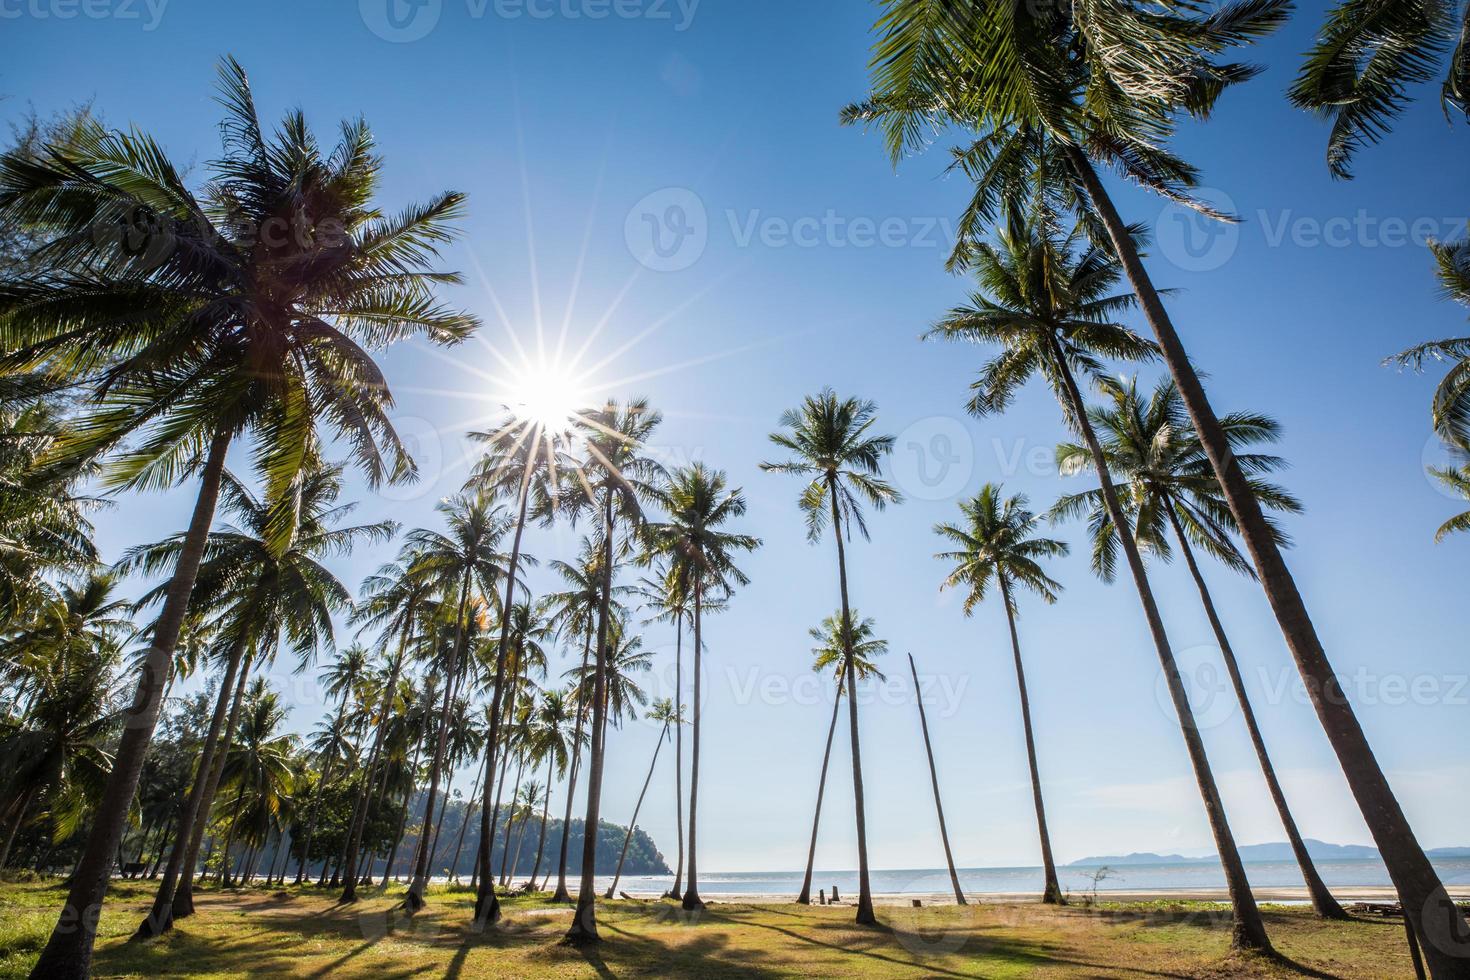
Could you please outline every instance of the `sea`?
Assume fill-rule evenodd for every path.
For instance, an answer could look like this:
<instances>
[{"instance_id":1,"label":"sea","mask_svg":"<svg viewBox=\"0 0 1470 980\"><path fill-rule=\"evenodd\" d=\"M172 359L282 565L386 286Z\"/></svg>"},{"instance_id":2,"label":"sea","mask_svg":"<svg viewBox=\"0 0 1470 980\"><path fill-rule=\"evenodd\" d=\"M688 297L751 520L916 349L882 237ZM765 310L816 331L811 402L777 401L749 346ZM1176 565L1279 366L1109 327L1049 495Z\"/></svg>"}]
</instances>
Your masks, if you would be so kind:
<instances>
[{"instance_id":1,"label":"sea","mask_svg":"<svg viewBox=\"0 0 1470 980\"><path fill-rule=\"evenodd\" d=\"M1215 862L1115 864L1095 884L1099 896L1110 891L1185 892L1226 887L1221 867ZM798 894L803 876L801 871L700 873L699 886L701 897ZM958 868L962 890L971 894L1005 894L1041 892L1044 875L1040 867ZM875 894L926 894L952 891L946 869L886 869L870 871L871 888ZM1379 859L1319 860L1315 865L1328 886L1335 889L1386 887L1392 885L1385 867ZM1291 888L1305 885L1294 861L1247 862L1247 877L1256 888ZM1062 889L1077 896L1093 892L1096 865L1068 865L1057 868ZM1470 891L1470 858L1445 858L1432 861L1450 891ZM672 876L623 876L618 889L636 897L657 897L672 887ZM818 870L814 873L812 890L837 888L843 898L857 894L857 871ZM599 893L605 891L611 879L603 876L596 879Z\"/></svg>"}]
</instances>

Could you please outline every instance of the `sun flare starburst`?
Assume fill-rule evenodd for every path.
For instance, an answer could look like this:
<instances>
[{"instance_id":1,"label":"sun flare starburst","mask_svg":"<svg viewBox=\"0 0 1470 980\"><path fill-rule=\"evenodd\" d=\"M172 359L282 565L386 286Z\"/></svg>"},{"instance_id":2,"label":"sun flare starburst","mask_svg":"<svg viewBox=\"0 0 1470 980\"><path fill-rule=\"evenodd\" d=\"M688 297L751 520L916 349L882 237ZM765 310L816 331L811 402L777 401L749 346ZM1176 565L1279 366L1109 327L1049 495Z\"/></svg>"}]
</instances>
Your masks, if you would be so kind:
<instances>
[{"instance_id":1,"label":"sun flare starburst","mask_svg":"<svg viewBox=\"0 0 1470 980\"><path fill-rule=\"evenodd\" d=\"M507 394L506 405L516 416L550 430L565 429L579 412L589 408L591 397L583 380L562 366L552 364L528 365L513 381Z\"/></svg>"}]
</instances>

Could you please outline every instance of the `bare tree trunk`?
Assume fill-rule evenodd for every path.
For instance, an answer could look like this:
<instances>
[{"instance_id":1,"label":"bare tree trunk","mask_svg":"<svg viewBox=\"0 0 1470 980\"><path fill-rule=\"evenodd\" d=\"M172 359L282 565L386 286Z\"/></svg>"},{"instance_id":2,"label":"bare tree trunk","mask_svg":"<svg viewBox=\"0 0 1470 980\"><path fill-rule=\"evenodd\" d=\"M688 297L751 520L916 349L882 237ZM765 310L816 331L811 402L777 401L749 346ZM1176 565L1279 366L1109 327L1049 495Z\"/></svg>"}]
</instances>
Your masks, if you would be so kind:
<instances>
[{"instance_id":1,"label":"bare tree trunk","mask_svg":"<svg viewBox=\"0 0 1470 980\"><path fill-rule=\"evenodd\" d=\"M459 879L458 864L467 828L478 804L481 783L485 776L485 768L489 762L488 756L472 785L465 815L462 821L453 857L450 864L451 877L456 883Z\"/></svg>"},{"instance_id":2,"label":"bare tree trunk","mask_svg":"<svg viewBox=\"0 0 1470 980\"><path fill-rule=\"evenodd\" d=\"M578 684L577 689L577 710L573 741L573 753L567 781L567 797L561 839L559 843L558 882L552 902L570 902L570 894L567 885L567 874L570 828L576 782L581 760L581 750L587 706L582 695L582 685ZM589 630L584 647L580 676L585 676L589 664L592 634Z\"/></svg>"},{"instance_id":3,"label":"bare tree trunk","mask_svg":"<svg viewBox=\"0 0 1470 980\"><path fill-rule=\"evenodd\" d=\"M214 435L202 470L200 487L191 519L140 676L108 779L58 922L30 974L34 980L84 980L90 973L97 921L108 889L114 856L125 829L128 812L161 707L161 695L171 670L173 657L214 514L231 433L224 431Z\"/></svg>"},{"instance_id":4,"label":"bare tree trunk","mask_svg":"<svg viewBox=\"0 0 1470 980\"><path fill-rule=\"evenodd\" d=\"M941 838L950 877L957 904L964 906L967 902L960 885L949 841L932 749L918 676L912 654L908 656L915 687L916 701L918 705L922 731L927 755Z\"/></svg>"},{"instance_id":5,"label":"bare tree trunk","mask_svg":"<svg viewBox=\"0 0 1470 980\"><path fill-rule=\"evenodd\" d=\"M1463 976L1470 972L1470 929L1420 846L1378 762L1323 647L1269 525L1231 449L1199 379L1124 224L1084 151L1072 146L1067 151L1074 168L1096 206L1151 327L1255 565L1258 575L1316 712L1393 881L1404 909L1410 914L1433 977Z\"/></svg>"},{"instance_id":6,"label":"bare tree trunk","mask_svg":"<svg viewBox=\"0 0 1470 980\"><path fill-rule=\"evenodd\" d=\"M543 812L540 826L536 858L530 878L528 891L535 891L536 880L542 863L549 813L549 799L554 777L554 755L548 754L548 777L545 794L543 798Z\"/></svg>"},{"instance_id":7,"label":"bare tree trunk","mask_svg":"<svg viewBox=\"0 0 1470 980\"><path fill-rule=\"evenodd\" d=\"M1248 882L1201 737L1130 524L1118 500L1104 454L1086 414L1086 405L1061 346L1052 334L1051 352L1065 391L1058 394L1087 445L1096 468L1107 513L1112 520L1133 577L1182 732L1194 774L1225 875L1232 906L1232 948L1273 951Z\"/></svg>"},{"instance_id":8,"label":"bare tree trunk","mask_svg":"<svg viewBox=\"0 0 1470 980\"><path fill-rule=\"evenodd\" d=\"M510 856L510 846L511 836L516 818L517 802L520 787L524 776L525 760L525 755L522 751L518 756L517 772L510 799L510 810L507 819L504 842L502 849L499 881L502 888L507 886L507 869Z\"/></svg>"},{"instance_id":9,"label":"bare tree trunk","mask_svg":"<svg viewBox=\"0 0 1470 980\"><path fill-rule=\"evenodd\" d=\"M814 858L826 781L831 753L842 697L843 676L839 671L837 688L834 694L834 705L824 752L813 819L813 824L807 862L801 890L796 901L801 904L810 904L810 892L814 868Z\"/></svg>"},{"instance_id":10,"label":"bare tree trunk","mask_svg":"<svg viewBox=\"0 0 1470 980\"><path fill-rule=\"evenodd\" d=\"M1061 904L1063 900L1053 856L1046 818L1026 682L1008 579L997 569L998 577L1005 607L1016 673L1023 725L1043 862L1044 876L1043 903Z\"/></svg>"},{"instance_id":11,"label":"bare tree trunk","mask_svg":"<svg viewBox=\"0 0 1470 980\"><path fill-rule=\"evenodd\" d=\"M694 605L692 639L694 650L693 670L694 674L690 795L688 831L688 877L681 904L682 908L689 911L705 908L698 892L697 853L697 812L702 722L701 688L702 646L702 569L696 568L694 576Z\"/></svg>"},{"instance_id":12,"label":"bare tree trunk","mask_svg":"<svg viewBox=\"0 0 1470 980\"><path fill-rule=\"evenodd\" d=\"M683 615L681 611L675 616L676 628L676 681L675 706L677 722L675 726L676 772L676 832L678 840L676 869L673 884L668 896L677 901L682 901L682 881L685 857L684 850L683 794L682 779L683 765L682 740L683 714L682 693L682 629Z\"/></svg>"},{"instance_id":13,"label":"bare tree trunk","mask_svg":"<svg viewBox=\"0 0 1470 980\"><path fill-rule=\"evenodd\" d=\"M668 734L668 723L666 722L657 742L653 758L626 834L612 881L604 895L605 899L611 900L614 896L626 855L636 823L639 812L653 775L660 749Z\"/></svg>"}]
</instances>

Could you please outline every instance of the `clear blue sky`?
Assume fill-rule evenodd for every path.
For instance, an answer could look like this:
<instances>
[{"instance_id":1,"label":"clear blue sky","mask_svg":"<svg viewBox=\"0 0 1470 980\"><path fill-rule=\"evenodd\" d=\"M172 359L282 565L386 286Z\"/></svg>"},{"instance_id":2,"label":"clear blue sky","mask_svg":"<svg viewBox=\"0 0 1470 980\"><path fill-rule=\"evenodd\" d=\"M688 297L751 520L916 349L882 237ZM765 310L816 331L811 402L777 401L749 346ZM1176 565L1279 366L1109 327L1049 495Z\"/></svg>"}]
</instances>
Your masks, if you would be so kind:
<instances>
[{"instance_id":1,"label":"clear blue sky","mask_svg":"<svg viewBox=\"0 0 1470 980\"><path fill-rule=\"evenodd\" d=\"M481 338L443 358L409 345L383 355L405 433L419 438L426 480L412 491L362 495L361 516L423 525L462 478L460 431L484 417L497 353L516 356L496 303L523 343L534 349L538 316L552 348L561 329L609 394L645 394L668 415L657 442L669 454L726 468L750 499L747 529L767 542L744 566L754 581L710 627L700 864L710 870L782 869L801 865L830 701L812 696L806 630L837 605L832 544L807 545L791 479L759 473L779 412L824 385L877 400L883 429L901 436L893 470L910 501L871 520L873 540L850 549L853 600L894 647L886 669L895 686L861 705L874 866L929 867L942 862L904 654L911 650L934 686L928 702L957 860L968 866L1038 861L1013 676L999 609L964 619L953 596L940 597L931 526L987 479L1030 494L1039 510L1067 488L1046 463L1062 432L1050 393L1033 387L1004 418L972 420L962 410L979 351L918 342L921 329L966 293L942 268L950 222L967 196L963 181L943 178L944 144L893 172L876 138L837 126L837 109L863 92L873 6L836 0L685 0L433 0L390 21L383 0L331 4L167 2L5 0L0 5L0 114L10 120L91 99L110 123L142 126L198 174L219 149L212 64L227 52L245 64L267 119L298 103L326 141L342 117L365 114L386 159L384 202L395 207L450 187L470 193L470 215L446 262L468 276L448 297L486 319ZM1255 52L1270 70L1228 99L1213 123L1184 131L1177 145L1246 219L1233 238L1185 240L1157 200L1120 187L1125 215L1160 225L1152 268L1160 283L1179 289L1170 306L1219 408L1270 411L1285 425L1286 483L1306 502L1290 559L1333 662L1351 683L1367 732L1425 846L1470 844L1464 582L1470 539L1433 545L1432 530L1456 508L1427 482L1429 380L1380 368L1383 356L1422 339L1463 333L1465 312L1438 300L1423 244L1405 243L1395 220L1445 237L1464 225L1465 129L1448 127L1428 95L1398 124L1390 144L1362 154L1356 182L1332 183L1323 164L1323 129L1281 97L1323 5L1307 0L1294 23ZM1078 554L1051 569L1068 589L1055 608L1025 602L1021 626L1055 846L1060 859L1138 849L1204 852L1211 844L1172 713L1157 692L1157 663L1131 588L1092 580L1079 527L1066 528ZM1258 704L1262 725L1305 835L1339 842L1370 843L1314 715L1293 693L1296 675L1262 597L1251 584L1214 567L1207 571ZM1201 702L1209 746L1241 842L1282 839L1237 714ZM106 556L183 528L193 489L122 501L98 520ZM1155 569L1170 634L1189 667L1208 659L1210 633L1182 567ZM604 816L627 820L656 733L633 723L611 740ZM855 864L845 741L840 741L818 864L843 869ZM673 855L672 769L663 761L641 824ZM321 714L310 683L279 666L303 729ZM649 251L647 217L691 234L665 258ZM385 546L336 565L351 586L395 550ZM654 627L646 639L665 654L652 693L670 694L672 635ZM530 548L543 559L572 554L572 535L536 531Z\"/></svg>"}]
</instances>

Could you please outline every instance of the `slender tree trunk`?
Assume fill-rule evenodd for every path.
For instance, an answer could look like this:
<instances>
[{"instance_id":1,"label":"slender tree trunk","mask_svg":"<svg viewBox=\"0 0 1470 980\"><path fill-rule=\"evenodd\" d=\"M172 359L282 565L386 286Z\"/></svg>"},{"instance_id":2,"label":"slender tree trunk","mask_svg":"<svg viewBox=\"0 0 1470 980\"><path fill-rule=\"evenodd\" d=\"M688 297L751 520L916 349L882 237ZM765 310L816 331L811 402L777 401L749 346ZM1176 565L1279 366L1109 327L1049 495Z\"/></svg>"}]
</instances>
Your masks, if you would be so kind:
<instances>
[{"instance_id":1,"label":"slender tree trunk","mask_svg":"<svg viewBox=\"0 0 1470 980\"><path fill-rule=\"evenodd\" d=\"M1042 902L1052 904L1061 904L1063 900L1053 856L1044 805L1026 681L1008 579L997 569L1006 614L1015 666L1024 732L1042 855L1045 881Z\"/></svg>"},{"instance_id":2,"label":"slender tree trunk","mask_svg":"<svg viewBox=\"0 0 1470 980\"><path fill-rule=\"evenodd\" d=\"M1167 513L1189 570L1199 592L1206 614L1219 646L1270 794L1297 861L1314 908L1324 918L1346 920L1350 918L1333 896L1321 878L1307 850L1276 775L1245 688L1239 666L1216 610L1211 596L1174 508L1173 500L1166 498L1164 508Z\"/></svg>"},{"instance_id":3,"label":"slender tree trunk","mask_svg":"<svg viewBox=\"0 0 1470 980\"><path fill-rule=\"evenodd\" d=\"M932 749L919 680L912 654L908 657L915 686L916 701L918 705L922 731L928 760L942 843L957 905L966 905L967 902L960 885L949 841Z\"/></svg>"},{"instance_id":4,"label":"slender tree trunk","mask_svg":"<svg viewBox=\"0 0 1470 980\"><path fill-rule=\"evenodd\" d=\"M834 693L834 705L824 752L813 819L813 824L807 862L801 891L797 898L799 904L810 904L810 893L814 869L814 858L826 781L831 753L842 697L843 676L839 671L837 687Z\"/></svg>"},{"instance_id":5,"label":"slender tree trunk","mask_svg":"<svg viewBox=\"0 0 1470 980\"><path fill-rule=\"evenodd\" d=\"M516 803L524 774L525 762L525 756L523 752L519 754L517 772L510 799L510 811L507 816L504 843L502 847L499 881L502 888L507 887L507 871L511 848L510 843L517 810Z\"/></svg>"},{"instance_id":6,"label":"slender tree trunk","mask_svg":"<svg viewBox=\"0 0 1470 980\"><path fill-rule=\"evenodd\" d=\"M39 790L39 786L33 785L23 793L3 845L0 849L0 868L7 866L11 849L20 828L24 823L28 811Z\"/></svg>"},{"instance_id":7,"label":"slender tree trunk","mask_svg":"<svg viewBox=\"0 0 1470 980\"><path fill-rule=\"evenodd\" d=\"M173 916L172 907L186 852L200 814L201 804L214 769L219 741L234 697L237 677L246 646L243 634L230 651L211 720L196 768L196 773L182 812L180 830L173 847L149 915L138 926L133 938L144 939L159 935L172 928Z\"/></svg>"},{"instance_id":8,"label":"slender tree trunk","mask_svg":"<svg viewBox=\"0 0 1470 980\"><path fill-rule=\"evenodd\" d=\"M1304 602L1251 487L1234 456L1197 375L1119 214L1082 149L1068 148L1070 160L1098 210L1161 350L1255 565L1258 575L1316 711L1405 909L1410 913L1432 976L1445 977L1470 975L1470 929L1420 846L1378 762L1319 639Z\"/></svg>"},{"instance_id":9,"label":"slender tree trunk","mask_svg":"<svg viewBox=\"0 0 1470 980\"><path fill-rule=\"evenodd\" d=\"M565 940L573 944L591 944L599 942L595 908L596 899L594 879L605 746L604 725L607 678L608 637L610 622L610 608L614 555L614 514L612 489L605 490L604 516L603 581L601 590L592 705L592 742L590 751L583 856L576 910Z\"/></svg>"},{"instance_id":10,"label":"slender tree trunk","mask_svg":"<svg viewBox=\"0 0 1470 980\"><path fill-rule=\"evenodd\" d=\"M675 707L677 720L674 733L676 757L676 833L678 841L676 870L669 896L676 901L682 901L682 882L685 857L683 809L683 788L682 783L683 763L682 742L683 714L682 691L682 629L683 615L681 611L675 616L676 628L676 682Z\"/></svg>"},{"instance_id":11,"label":"slender tree trunk","mask_svg":"<svg viewBox=\"0 0 1470 980\"><path fill-rule=\"evenodd\" d=\"M502 620L496 660L496 669L492 698L491 727L486 741L487 773L493 773L500 734L500 709L509 637L509 613L513 605L522 538L527 516L530 485L539 454L541 431L538 425L531 433L535 448L523 474L519 493L517 522L507 571L506 590L502 608ZM490 813L489 782L488 777L484 789L481 818L482 839L477 856L478 882L473 922L480 929L499 920L501 914L499 902L490 873L491 861L489 836L493 834L490 823L493 818Z\"/></svg>"},{"instance_id":12,"label":"slender tree trunk","mask_svg":"<svg viewBox=\"0 0 1470 980\"><path fill-rule=\"evenodd\" d=\"M426 798L424 818L417 860L409 890L404 901L404 909L412 915L425 905L424 895L427 885L436 799L447 745L456 678L465 638L465 618L467 614L470 583L470 573L467 568L463 577L457 613L455 639L446 673L447 677L433 754L431 758L429 784Z\"/></svg>"},{"instance_id":13,"label":"slender tree trunk","mask_svg":"<svg viewBox=\"0 0 1470 980\"><path fill-rule=\"evenodd\" d=\"M516 846L511 860L510 871L510 882L512 885L519 863L519 858L529 822L534 814L534 810L528 810L522 817L519 831L516 838Z\"/></svg>"},{"instance_id":14,"label":"slender tree trunk","mask_svg":"<svg viewBox=\"0 0 1470 980\"><path fill-rule=\"evenodd\" d=\"M548 754L548 777L545 794L543 798L543 811L539 833L536 858L530 878L528 891L535 891L536 882L542 862L549 814L549 803L550 791L554 777L554 755Z\"/></svg>"},{"instance_id":15,"label":"slender tree trunk","mask_svg":"<svg viewBox=\"0 0 1470 980\"><path fill-rule=\"evenodd\" d=\"M478 804L481 783L485 776L485 767L489 761L487 757L477 776L468 799L467 810L461 824L453 857L450 865L451 877L456 883L459 879L458 864L467 828Z\"/></svg>"},{"instance_id":16,"label":"slender tree trunk","mask_svg":"<svg viewBox=\"0 0 1470 980\"><path fill-rule=\"evenodd\" d=\"M606 892L604 898L611 900L614 896L626 855L642 803L652 779L660 749L668 734L668 723L666 723L659 737L650 767L630 822L620 854L613 879Z\"/></svg>"},{"instance_id":17,"label":"slender tree trunk","mask_svg":"<svg viewBox=\"0 0 1470 980\"><path fill-rule=\"evenodd\" d=\"M188 841L171 907L171 918L176 920L194 914L193 886L198 857L227 757L232 747L242 705L244 692L255 654L248 652L242 661L220 747L215 755L192 828L187 837ZM181 829L180 840L186 838Z\"/></svg>"},{"instance_id":18,"label":"slender tree trunk","mask_svg":"<svg viewBox=\"0 0 1470 980\"><path fill-rule=\"evenodd\" d=\"M303 882L306 869L310 861L310 849L320 808L320 799L313 802L303 838L301 854L298 863L295 884L299 885ZM336 737L333 738L324 766L318 791L324 794L329 785L336 757ZM336 723L336 736L342 736L349 693L345 688L340 703Z\"/></svg>"},{"instance_id":19,"label":"slender tree trunk","mask_svg":"<svg viewBox=\"0 0 1470 980\"><path fill-rule=\"evenodd\" d=\"M856 686L856 669L851 641L852 637L851 613L845 562L845 549L841 516L838 506L836 478L828 474L828 492L837 547L842 611L842 623L847 686L849 701L849 719L859 860L859 895L856 919L858 924L875 925L876 919L872 904L866 833L865 802L861 767Z\"/></svg>"},{"instance_id":20,"label":"slender tree trunk","mask_svg":"<svg viewBox=\"0 0 1470 980\"><path fill-rule=\"evenodd\" d=\"M1201 737L1130 524L1118 500L1102 449L1087 416L1085 403L1059 342L1051 335L1051 353L1064 387L1063 407L1070 411L1073 422L1085 440L1096 468L1107 513L1112 520L1133 577L1176 713L1228 886L1233 911L1232 948L1273 951L1248 882Z\"/></svg>"},{"instance_id":21,"label":"slender tree trunk","mask_svg":"<svg viewBox=\"0 0 1470 980\"><path fill-rule=\"evenodd\" d=\"M691 911L705 908L698 892L697 849L697 813L702 723L701 685L702 663L702 569L696 568L694 574L694 604L692 638L694 651L693 670L694 671L690 791L689 804L687 867L688 877L681 904L683 909Z\"/></svg>"},{"instance_id":22,"label":"slender tree trunk","mask_svg":"<svg viewBox=\"0 0 1470 980\"><path fill-rule=\"evenodd\" d=\"M222 431L213 437L202 471L198 496L141 674L101 800L97 806L87 842L56 925L31 974L35 980L84 980L90 973L97 921L108 889L114 855L122 837L146 753L160 713L162 690L166 683L215 510L231 433Z\"/></svg>"},{"instance_id":23,"label":"slender tree trunk","mask_svg":"<svg viewBox=\"0 0 1470 980\"><path fill-rule=\"evenodd\" d=\"M411 607L404 611L404 623L398 646L381 700L374 742L363 778L363 786L354 805L343 865L344 890L339 899L339 904L348 904L357 901L356 889L358 880L358 858L363 832L368 818L372 794L373 774L380 758L388 727L388 722L416 610ZM323 872L325 877L326 865L324 861Z\"/></svg>"},{"instance_id":24,"label":"slender tree trunk","mask_svg":"<svg viewBox=\"0 0 1470 980\"><path fill-rule=\"evenodd\" d=\"M587 706L582 695L582 684L576 686L577 692L577 711L573 739L573 753L567 781L567 792L562 835L559 844L558 873L558 884L552 899L553 902L571 902L567 883L567 875L570 827L576 782L581 760L581 750ZM584 647L581 671L578 676L585 676L589 664L592 635L589 630Z\"/></svg>"},{"instance_id":25,"label":"slender tree trunk","mask_svg":"<svg viewBox=\"0 0 1470 980\"><path fill-rule=\"evenodd\" d=\"M503 791L509 775L511 760L508 755L501 759L501 765L494 798L493 809L488 821L490 840L487 851L488 857L488 866L491 870L492 875L491 884L494 885L494 859L496 851L496 840L500 827L500 816L503 804ZM485 821L482 814L482 826Z\"/></svg>"},{"instance_id":26,"label":"slender tree trunk","mask_svg":"<svg viewBox=\"0 0 1470 980\"><path fill-rule=\"evenodd\" d=\"M443 805L439 809L439 816L435 827L429 852L428 868L431 877L436 864L439 843L441 838L444 820L449 808L449 804L452 798L453 768L454 763L450 762L450 779L446 782Z\"/></svg>"}]
</instances>

